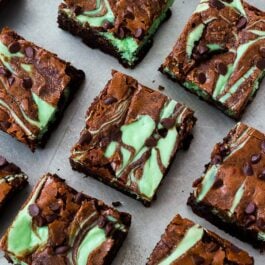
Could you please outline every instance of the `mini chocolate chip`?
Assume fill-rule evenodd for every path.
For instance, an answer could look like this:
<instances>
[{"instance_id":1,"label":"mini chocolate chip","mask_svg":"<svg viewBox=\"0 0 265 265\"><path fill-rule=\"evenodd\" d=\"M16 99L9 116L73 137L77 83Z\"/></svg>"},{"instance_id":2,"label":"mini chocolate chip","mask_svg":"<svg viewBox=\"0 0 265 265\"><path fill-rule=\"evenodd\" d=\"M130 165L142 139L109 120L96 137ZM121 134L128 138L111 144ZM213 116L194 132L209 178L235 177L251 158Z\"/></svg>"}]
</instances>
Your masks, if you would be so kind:
<instances>
[{"instance_id":1,"label":"mini chocolate chip","mask_svg":"<svg viewBox=\"0 0 265 265\"><path fill-rule=\"evenodd\" d=\"M221 63L218 63L216 67L219 74L224 75L226 75L228 70L226 65L224 63L220 62Z\"/></svg>"},{"instance_id":2,"label":"mini chocolate chip","mask_svg":"<svg viewBox=\"0 0 265 265\"><path fill-rule=\"evenodd\" d=\"M265 230L265 220L262 218L258 218L257 222L257 226L262 230Z\"/></svg>"},{"instance_id":3,"label":"mini chocolate chip","mask_svg":"<svg viewBox=\"0 0 265 265\"><path fill-rule=\"evenodd\" d=\"M256 164L260 162L261 158L261 154L253 154L251 157L251 162L252 164Z\"/></svg>"},{"instance_id":4,"label":"mini chocolate chip","mask_svg":"<svg viewBox=\"0 0 265 265\"><path fill-rule=\"evenodd\" d=\"M51 203L49 207L52 211L56 212L60 210L61 207L59 203L58 202L54 202L52 203Z\"/></svg>"},{"instance_id":5,"label":"mini chocolate chip","mask_svg":"<svg viewBox=\"0 0 265 265\"><path fill-rule=\"evenodd\" d=\"M65 254L69 251L70 247L68 246L60 246L56 248L54 252L56 253L54 254L61 255Z\"/></svg>"},{"instance_id":6,"label":"mini chocolate chip","mask_svg":"<svg viewBox=\"0 0 265 265\"><path fill-rule=\"evenodd\" d=\"M231 246L231 250L236 253L240 253L241 251L241 249L240 249L236 246L232 244Z\"/></svg>"},{"instance_id":7,"label":"mini chocolate chip","mask_svg":"<svg viewBox=\"0 0 265 265\"><path fill-rule=\"evenodd\" d=\"M265 169L263 169L263 170L259 176L258 176L261 180L265 180Z\"/></svg>"},{"instance_id":8,"label":"mini chocolate chip","mask_svg":"<svg viewBox=\"0 0 265 265\"><path fill-rule=\"evenodd\" d=\"M221 188L223 185L224 184L222 179L217 179L213 185L213 188L216 189Z\"/></svg>"},{"instance_id":9,"label":"mini chocolate chip","mask_svg":"<svg viewBox=\"0 0 265 265\"><path fill-rule=\"evenodd\" d=\"M164 128L169 129L173 128L174 127L176 123L176 119L172 118L165 118L161 120L161 123Z\"/></svg>"},{"instance_id":10,"label":"mini chocolate chip","mask_svg":"<svg viewBox=\"0 0 265 265\"><path fill-rule=\"evenodd\" d=\"M74 9L74 12L77 17L79 15L82 14L83 10L81 6L77 5Z\"/></svg>"},{"instance_id":11,"label":"mini chocolate chip","mask_svg":"<svg viewBox=\"0 0 265 265\"><path fill-rule=\"evenodd\" d=\"M30 206L29 204L28 210L29 214L33 217L35 217L39 215L40 213L40 209L37 204L31 204Z\"/></svg>"},{"instance_id":12,"label":"mini chocolate chip","mask_svg":"<svg viewBox=\"0 0 265 265\"><path fill-rule=\"evenodd\" d=\"M110 29L114 26L113 25L110 21L106 20L104 20L102 24L102 27L106 30Z\"/></svg>"},{"instance_id":13,"label":"mini chocolate chip","mask_svg":"<svg viewBox=\"0 0 265 265\"><path fill-rule=\"evenodd\" d=\"M0 75L2 75L8 78L9 77L11 76L11 72L3 67L0 67Z\"/></svg>"},{"instance_id":14,"label":"mini chocolate chip","mask_svg":"<svg viewBox=\"0 0 265 265\"><path fill-rule=\"evenodd\" d=\"M215 8L219 10L223 9L225 6L223 3L218 0L210 0L209 2L211 7Z\"/></svg>"},{"instance_id":15,"label":"mini chocolate chip","mask_svg":"<svg viewBox=\"0 0 265 265\"><path fill-rule=\"evenodd\" d=\"M25 48L25 53L28 58L34 58L35 54L35 50L31 47L29 46Z\"/></svg>"},{"instance_id":16,"label":"mini chocolate chip","mask_svg":"<svg viewBox=\"0 0 265 265\"><path fill-rule=\"evenodd\" d=\"M107 220L105 216L101 215L98 220L97 225L98 223L99 228L102 228L106 226L107 222Z\"/></svg>"},{"instance_id":17,"label":"mini chocolate chip","mask_svg":"<svg viewBox=\"0 0 265 265\"><path fill-rule=\"evenodd\" d=\"M255 203L251 202L250 202L245 209L245 213L249 215L254 214L256 210L256 208L257 208Z\"/></svg>"},{"instance_id":18,"label":"mini chocolate chip","mask_svg":"<svg viewBox=\"0 0 265 265\"><path fill-rule=\"evenodd\" d=\"M143 38L144 32L142 28L138 28L135 32L134 35L136 38L141 39Z\"/></svg>"},{"instance_id":19,"label":"mini chocolate chip","mask_svg":"<svg viewBox=\"0 0 265 265\"><path fill-rule=\"evenodd\" d=\"M163 138L165 138L167 136L168 130L165 128L160 129L158 130L158 134Z\"/></svg>"},{"instance_id":20,"label":"mini chocolate chip","mask_svg":"<svg viewBox=\"0 0 265 265\"><path fill-rule=\"evenodd\" d=\"M34 218L35 221L37 226L40 227L41 227L47 224L46 220L41 216L39 215L35 217Z\"/></svg>"},{"instance_id":21,"label":"mini chocolate chip","mask_svg":"<svg viewBox=\"0 0 265 265\"><path fill-rule=\"evenodd\" d=\"M115 97L111 96L109 97L104 100L104 104L106 105L110 105L118 101Z\"/></svg>"},{"instance_id":22,"label":"mini chocolate chip","mask_svg":"<svg viewBox=\"0 0 265 265\"><path fill-rule=\"evenodd\" d=\"M248 162L246 162L243 167L243 171L246 176L252 176L254 173L253 169L250 163Z\"/></svg>"},{"instance_id":23,"label":"mini chocolate chip","mask_svg":"<svg viewBox=\"0 0 265 265\"><path fill-rule=\"evenodd\" d=\"M14 83L15 81L15 78L12 76L8 78L8 82L11 87Z\"/></svg>"},{"instance_id":24,"label":"mini chocolate chip","mask_svg":"<svg viewBox=\"0 0 265 265\"><path fill-rule=\"evenodd\" d=\"M261 47L260 50L261 56L264 57L265 57L265 47Z\"/></svg>"},{"instance_id":25,"label":"mini chocolate chip","mask_svg":"<svg viewBox=\"0 0 265 265\"><path fill-rule=\"evenodd\" d=\"M1 122L0 123L0 127L1 125L2 129L6 131L11 127L11 123L7 121L3 121Z\"/></svg>"},{"instance_id":26,"label":"mini chocolate chip","mask_svg":"<svg viewBox=\"0 0 265 265\"><path fill-rule=\"evenodd\" d=\"M202 182L203 178L201 177L197 179L193 182L192 187L195 188Z\"/></svg>"},{"instance_id":27,"label":"mini chocolate chip","mask_svg":"<svg viewBox=\"0 0 265 265\"><path fill-rule=\"evenodd\" d=\"M122 203L119 201L115 201L117 202L112 202L113 207L118 207L122 206Z\"/></svg>"},{"instance_id":28,"label":"mini chocolate chip","mask_svg":"<svg viewBox=\"0 0 265 265\"><path fill-rule=\"evenodd\" d=\"M126 225L126 226L131 224L131 216L129 214L121 212L120 215L120 219L123 224Z\"/></svg>"},{"instance_id":29,"label":"mini chocolate chip","mask_svg":"<svg viewBox=\"0 0 265 265\"><path fill-rule=\"evenodd\" d=\"M107 237L108 236L111 234L114 228L114 224L111 222L110 222L106 225L105 229Z\"/></svg>"},{"instance_id":30,"label":"mini chocolate chip","mask_svg":"<svg viewBox=\"0 0 265 265\"><path fill-rule=\"evenodd\" d=\"M198 77L198 81L200 84L204 84L205 83L207 79L205 74L201 72L200 74L199 72L197 79Z\"/></svg>"},{"instance_id":31,"label":"mini chocolate chip","mask_svg":"<svg viewBox=\"0 0 265 265\"><path fill-rule=\"evenodd\" d=\"M120 129L120 128L115 127L111 130L110 135L110 139L114 141L115 141L121 138L122 134L121 130Z\"/></svg>"},{"instance_id":32,"label":"mini chocolate chip","mask_svg":"<svg viewBox=\"0 0 265 265\"><path fill-rule=\"evenodd\" d=\"M20 51L21 47L19 43L20 42L14 41L16 42L11 43L8 47L9 52L12 53L16 53Z\"/></svg>"},{"instance_id":33,"label":"mini chocolate chip","mask_svg":"<svg viewBox=\"0 0 265 265\"><path fill-rule=\"evenodd\" d=\"M6 165L7 163L7 162L6 158L0 155L0 167L2 167Z\"/></svg>"},{"instance_id":34,"label":"mini chocolate chip","mask_svg":"<svg viewBox=\"0 0 265 265\"><path fill-rule=\"evenodd\" d=\"M264 139L261 143L261 148L264 154L265 152L265 141Z\"/></svg>"},{"instance_id":35,"label":"mini chocolate chip","mask_svg":"<svg viewBox=\"0 0 265 265\"><path fill-rule=\"evenodd\" d=\"M199 45L197 48L198 53L201 55L206 54L209 50L209 48L207 46L203 45Z\"/></svg>"},{"instance_id":36,"label":"mini chocolate chip","mask_svg":"<svg viewBox=\"0 0 265 265\"><path fill-rule=\"evenodd\" d=\"M79 144L81 145L85 144L89 144L92 139L92 136L90 132L89 131L85 131L81 136L79 140Z\"/></svg>"},{"instance_id":37,"label":"mini chocolate chip","mask_svg":"<svg viewBox=\"0 0 265 265\"><path fill-rule=\"evenodd\" d=\"M201 265L205 263L205 259L204 258L200 256L195 254L195 255L192 256L193 261L195 265Z\"/></svg>"},{"instance_id":38,"label":"mini chocolate chip","mask_svg":"<svg viewBox=\"0 0 265 265\"><path fill-rule=\"evenodd\" d=\"M30 77L26 77L25 79L24 77L22 84L25 89L31 89L33 84L32 79Z\"/></svg>"},{"instance_id":39,"label":"mini chocolate chip","mask_svg":"<svg viewBox=\"0 0 265 265\"><path fill-rule=\"evenodd\" d=\"M217 244L213 242L212 242L208 248L208 251L211 253L218 251L220 248L221 247Z\"/></svg>"},{"instance_id":40,"label":"mini chocolate chip","mask_svg":"<svg viewBox=\"0 0 265 265\"><path fill-rule=\"evenodd\" d=\"M77 204L81 204L82 202L83 200L84 202L85 196L82 192L78 192L75 196L75 198L74 199Z\"/></svg>"},{"instance_id":41,"label":"mini chocolate chip","mask_svg":"<svg viewBox=\"0 0 265 265\"><path fill-rule=\"evenodd\" d=\"M249 215L247 216L246 216L245 220L244 218L245 224L247 227L253 224L254 222L255 224L256 218L254 215Z\"/></svg>"},{"instance_id":42,"label":"mini chocolate chip","mask_svg":"<svg viewBox=\"0 0 265 265\"><path fill-rule=\"evenodd\" d=\"M158 86L158 90L162 91L165 90L165 87L164 87L160 85Z\"/></svg>"},{"instance_id":43,"label":"mini chocolate chip","mask_svg":"<svg viewBox=\"0 0 265 265\"><path fill-rule=\"evenodd\" d=\"M259 59L257 62L256 66L262 71L265 69L265 58L261 58L263 59Z\"/></svg>"},{"instance_id":44,"label":"mini chocolate chip","mask_svg":"<svg viewBox=\"0 0 265 265\"><path fill-rule=\"evenodd\" d=\"M246 27L247 23L247 19L244 17L240 17L238 21L236 26L238 30L240 30Z\"/></svg>"},{"instance_id":45,"label":"mini chocolate chip","mask_svg":"<svg viewBox=\"0 0 265 265\"><path fill-rule=\"evenodd\" d=\"M220 164L223 160L221 156L219 155L214 155L214 156L211 161L213 165L214 164L215 165Z\"/></svg>"},{"instance_id":46,"label":"mini chocolate chip","mask_svg":"<svg viewBox=\"0 0 265 265\"><path fill-rule=\"evenodd\" d=\"M58 215L56 214L53 214L46 216L46 219L48 224L51 223L57 219Z\"/></svg>"},{"instance_id":47,"label":"mini chocolate chip","mask_svg":"<svg viewBox=\"0 0 265 265\"><path fill-rule=\"evenodd\" d=\"M135 17L133 13L133 9L131 7L127 7L124 17L128 19L134 19Z\"/></svg>"},{"instance_id":48,"label":"mini chocolate chip","mask_svg":"<svg viewBox=\"0 0 265 265\"><path fill-rule=\"evenodd\" d=\"M122 39L125 37L125 32L123 28L121 26L118 30L118 37Z\"/></svg>"},{"instance_id":49,"label":"mini chocolate chip","mask_svg":"<svg viewBox=\"0 0 265 265\"><path fill-rule=\"evenodd\" d=\"M146 147L153 147L157 145L157 139L155 139L155 138L151 136L151 137L148 138L145 142Z\"/></svg>"}]
</instances>

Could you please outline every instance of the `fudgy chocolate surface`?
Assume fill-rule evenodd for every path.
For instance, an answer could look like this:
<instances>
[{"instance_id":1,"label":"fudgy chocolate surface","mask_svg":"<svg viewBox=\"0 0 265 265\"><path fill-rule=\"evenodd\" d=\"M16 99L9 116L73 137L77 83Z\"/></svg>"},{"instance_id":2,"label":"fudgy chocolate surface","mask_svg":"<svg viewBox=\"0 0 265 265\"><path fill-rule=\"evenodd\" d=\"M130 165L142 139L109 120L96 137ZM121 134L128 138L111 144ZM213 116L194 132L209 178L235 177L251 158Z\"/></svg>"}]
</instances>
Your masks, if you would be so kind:
<instances>
[{"instance_id":1,"label":"fudgy chocolate surface","mask_svg":"<svg viewBox=\"0 0 265 265\"><path fill-rule=\"evenodd\" d=\"M152 201L161 182L177 150L186 146L190 139L192 129L196 120L193 115L193 111L181 104L171 99L159 92L150 89L142 85L135 79L120 72L113 71L112 78L101 93L95 100L87 112L86 125L82 132L79 142L73 147L70 160L73 168L85 173L91 175L112 186L142 201L148 205Z\"/></svg>"},{"instance_id":2,"label":"fudgy chocolate surface","mask_svg":"<svg viewBox=\"0 0 265 265\"><path fill-rule=\"evenodd\" d=\"M169 8L173 4L173 0L151 0L145 1L117 0L108 0L80 1L66 0L59 6L59 13L58 22L60 27L82 38L86 44L94 48L98 48L105 52L117 57L122 64L127 67L134 67L144 56L152 44L152 38L161 23L170 16Z\"/></svg>"},{"instance_id":3,"label":"fudgy chocolate surface","mask_svg":"<svg viewBox=\"0 0 265 265\"><path fill-rule=\"evenodd\" d=\"M61 60L55 55L43 49L24 39L8 28L4 28L0 35L0 129L15 137L20 141L26 144L34 150L37 144L41 143L49 129L50 125L56 120L56 116L62 111L68 101L70 95L77 89L84 77L83 72L75 69L68 63Z\"/></svg>"},{"instance_id":4,"label":"fudgy chocolate surface","mask_svg":"<svg viewBox=\"0 0 265 265\"><path fill-rule=\"evenodd\" d=\"M253 7L244 1L240 0L227 1L215 0L206 1L202 0L185 27L178 40L173 50L166 59L160 70L171 78L177 81L190 91L220 108L227 114L235 119L239 119L247 105L253 98L258 89L265 72L265 13Z\"/></svg>"},{"instance_id":5,"label":"fudgy chocolate surface","mask_svg":"<svg viewBox=\"0 0 265 265\"><path fill-rule=\"evenodd\" d=\"M19 167L14 164L7 161L4 157L0 155L0 209L5 204L8 199L14 195L18 191L25 187L28 182L27 181L27 176L23 173Z\"/></svg>"},{"instance_id":6,"label":"fudgy chocolate surface","mask_svg":"<svg viewBox=\"0 0 265 265\"><path fill-rule=\"evenodd\" d=\"M156 265L160 264L167 265L203 265L201 264L218 265L232 264L237 265L250 265L254 264L253 258L248 255L248 253L238 248L229 242L221 238L214 233L203 228L187 219L183 219L180 215L177 215L168 226L160 241L155 248L148 260L147 265Z\"/></svg>"},{"instance_id":7,"label":"fudgy chocolate surface","mask_svg":"<svg viewBox=\"0 0 265 265\"><path fill-rule=\"evenodd\" d=\"M9 261L15 264L36 264L54 265L83 264L106 265L110 264L126 236L131 222L131 216L107 206L101 201L90 197L82 193L77 192L65 184L64 180L55 175L47 174L42 177L34 189L32 193L1 240L1 247Z\"/></svg>"},{"instance_id":8,"label":"fudgy chocolate surface","mask_svg":"<svg viewBox=\"0 0 265 265\"><path fill-rule=\"evenodd\" d=\"M239 123L228 135L223 142L216 145L211 156L211 161L207 166L204 176L194 182L194 191L188 202L194 211L205 218L231 233L263 250L265 246L265 173L265 135L262 133L246 125Z\"/></svg>"}]
</instances>

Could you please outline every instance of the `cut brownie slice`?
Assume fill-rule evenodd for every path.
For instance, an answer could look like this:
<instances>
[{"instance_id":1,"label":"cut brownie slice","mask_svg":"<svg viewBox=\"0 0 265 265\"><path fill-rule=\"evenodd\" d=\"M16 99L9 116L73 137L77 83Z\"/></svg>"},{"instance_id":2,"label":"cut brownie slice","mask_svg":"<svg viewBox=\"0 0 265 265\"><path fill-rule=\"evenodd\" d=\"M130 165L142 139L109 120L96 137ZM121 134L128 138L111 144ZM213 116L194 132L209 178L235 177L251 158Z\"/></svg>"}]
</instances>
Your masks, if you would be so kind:
<instances>
[{"instance_id":1,"label":"cut brownie slice","mask_svg":"<svg viewBox=\"0 0 265 265\"><path fill-rule=\"evenodd\" d=\"M8 28L4 28L0 34L0 129L6 132L26 144L33 150L39 145L44 144L51 127L66 106L73 93L80 86L81 82L84 78L84 73L74 68L68 63L61 60L55 55L27 41Z\"/></svg>"},{"instance_id":2,"label":"cut brownie slice","mask_svg":"<svg viewBox=\"0 0 265 265\"><path fill-rule=\"evenodd\" d=\"M250 265L254 264L253 258L248 255L248 253L238 248L231 243L221 238L213 232L207 230L187 219L183 219L179 214L172 221L167 228L159 243L158 243L148 260L147 265L189 265L187 264L201 265L205 264L220 265L230 264L237 265Z\"/></svg>"},{"instance_id":3,"label":"cut brownie slice","mask_svg":"<svg viewBox=\"0 0 265 265\"><path fill-rule=\"evenodd\" d=\"M0 209L1 209L8 199L14 195L18 191L22 189L27 185L28 181L27 182L28 177L23 173L19 167L12 163L9 163L4 157L0 155Z\"/></svg>"},{"instance_id":4,"label":"cut brownie slice","mask_svg":"<svg viewBox=\"0 0 265 265\"><path fill-rule=\"evenodd\" d=\"M118 59L125 67L134 67L140 61L141 61L151 46L153 37L162 22L170 16L170 8L174 0L163 0L135 1L123 0L125 1L107 0L98 1L92 0L80 0L76 1L70 0L65 0L59 7L58 23L61 28L71 32L72 34L80 36L87 45L93 48L99 48L104 52L112 55Z\"/></svg>"},{"instance_id":5,"label":"cut brownie slice","mask_svg":"<svg viewBox=\"0 0 265 265\"><path fill-rule=\"evenodd\" d=\"M166 59L160 70L174 80L178 81L181 84L188 90L196 94L204 100L214 104L228 115L235 119L239 119L243 113L246 106L253 98L258 89L265 72L265 13L251 6L244 1L240 0L229 1L211 0L202 0L190 19L171 53Z\"/></svg>"},{"instance_id":6,"label":"cut brownie slice","mask_svg":"<svg viewBox=\"0 0 265 265\"><path fill-rule=\"evenodd\" d=\"M43 176L22 208L1 241L1 247L9 261L16 264L42 264L49 265L60 264L64 265L69 264L86 264L109 265L112 261L127 235L131 221L131 217L128 213L123 213L105 205L102 201L97 200L75 190L65 184L64 180L55 175L48 174Z\"/></svg>"},{"instance_id":7,"label":"cut brownie slice","mask_svg":"<svg viewBox=\"0 0 265 265\"><path fill-rule=\"evenodd\" d=\"M265 157L265 135L258 131L241 123L239 123L228 135L223 142L216 145L212 153L211 161L206 168L205 175L201 178L194 182L194 190L189 199L188 203L192 208L194 212L208 220L219 227L245 241L262 250L265 250Z\"/></svg>"},{"instance_id":8,"label":"cut brownie slice","mask_svg":"<svg viewBox=\"0 0 265 265\"><path fill-rule=\"evenodd\" d=\"M135 79L120 72L113 71L112 78L88 110L86 120L86 125L81 134L80 141L73 147L70 160L73 168L81 172L91 175L104 182L142 201L145 205L149 205L153 199L160 184L167 171L170 164L175 154L178 149L187 147L191 138L191 132L196 120L193 115L193 111L171 99L159 92L150 89L142 85Z\"/></svg>"}]
</instances>

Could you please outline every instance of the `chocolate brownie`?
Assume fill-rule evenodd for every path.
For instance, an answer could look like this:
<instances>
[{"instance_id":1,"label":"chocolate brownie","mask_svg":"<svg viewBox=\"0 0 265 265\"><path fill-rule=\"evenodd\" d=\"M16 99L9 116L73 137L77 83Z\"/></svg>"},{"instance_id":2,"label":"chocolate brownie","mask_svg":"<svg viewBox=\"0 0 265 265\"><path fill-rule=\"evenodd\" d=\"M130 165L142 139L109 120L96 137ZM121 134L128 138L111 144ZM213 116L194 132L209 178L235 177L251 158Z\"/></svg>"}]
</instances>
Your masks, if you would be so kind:
<instances>
[{"instance_id":1,"label":"chocolate brownie","mask_svg":"<svg viewBox=\"0 0 265 265\"><path fill-rule=\"evenodd\" d=\"M191 17L179 38L173 50L166 59L160 70L172 79L177 81L189 91L196 94L204 100L213 104L222 110L226 114L235 119L239 119L243 113L248 103L252 100L258 89L265 73L265 12L261 11L242 0L223 1L219 0L201 0L200 4Z\"/></svg>"},{"instance_id":2,"label":"chocolate brownie","mask_svg":"<svg viewBox=\"0 0 265 265\"><path fill-rule=\"evenodd\" d=\"M161 23L167 19L170 15L170 8L174 0L150 0L146 1L140 0L133 1L127 0L122 0L118 1L114 0L66 0L59 6L58 26L82 38L87 45L93 48L99 48L104 52L110 54L115 57L126 67L133 68L136 64L140 62L148 51L152 44L152 40Z\"/></svg>"},{"instance_id":3,"label":"chocolate brownie","mask_svg":"<svg viewBox=\"0 0 265 265\"><path fill-rule=\"evenodd\" d=\"M82 132L79 140L72 150L70 159L73 169L83 172L96 178L143 202L146 206L150 205L163 178L167 172L170 164L175 154L178 149L187 147L191 139L191 132L196 120L193 115L193 111L181 104L171 99L159 92L148 88L142 85L133 78L117 71L112 71L112 78L87 111L86 125Z\"/></svg>"},{"instance_id":4,"label":"chocolate brownie","mask_svg":"<svg viewBox=\"0 0 265 265\"><path fill-rule=\"evenodd\" d=\"M62 179L55 175L47 174L41 178L28 199L1 240L1 248L5 253L6 258L12 263L17 264L25 264L33 265L41 264L50 265L87 264L110 265L121 245L126 238L131 221L131 216L126 213L120 212L110 207L106 206L103 202L76 191L67 185Z\"/></svg>"},{"instance_id":5,"label":"chocolate brownie","mask_svg":"<svg viewBox=\"0 0 265 265\"><path fill-rule=\"evenodd\" d=\"M28 183L27 179L28 179L27 175L23 173L19 167L14 164L7 161L4 157L0 155L0 209L1 209L8 199L14 195L20 190L24 188L27 184Z\"/></svg>"},{"instance_id":6,"label":"chocolate brownie","mask_svg":"<svg viewBox=\"0 0 265 265\"><path fill-rule=\"evenodd\" d=\"M205 175L194 182L194 190L189 199L188 203L192 208L194 212L203 217L224 230L251 244L255 247L261 250L265 250L265 150L265 135L262 133L244 124L238 123L229 133L222 143L219 143L215 146L211 156L211 162L206 166Z\"/></svg>"},{"instance_id":7,"label":"chocolate brownie","mask_svg":"<svg viewBox=\"0 0 265 265\"><path fill-rule=\"evenodd\" d=\"M84 78L84 74L81 70L77 70L68 63L61 60L55 55L43 49L24 39L8 28L4 28L0 34L0 129L24 143L34 150L37 145L42 145L46 140L51 128L62 113L64 109L74 93L80 85Z\"/></svg>"},{"instance_id":8,"label":"chocolate brownie","mask_svg":"<svg viewBox=\"0 0 265 265\"><path fill-rule=\"evenodd\" d=\"M207 230L187 219L183 219L180 215L177 215L168 226L160 241L155 248L148 260L147 265L189 265L201 265L205 264L220 265L225 265L229 264L238 265L254 265L254 259L248 255L248 253L240 249L212 232Z\"/></svg>"}]
</instances>

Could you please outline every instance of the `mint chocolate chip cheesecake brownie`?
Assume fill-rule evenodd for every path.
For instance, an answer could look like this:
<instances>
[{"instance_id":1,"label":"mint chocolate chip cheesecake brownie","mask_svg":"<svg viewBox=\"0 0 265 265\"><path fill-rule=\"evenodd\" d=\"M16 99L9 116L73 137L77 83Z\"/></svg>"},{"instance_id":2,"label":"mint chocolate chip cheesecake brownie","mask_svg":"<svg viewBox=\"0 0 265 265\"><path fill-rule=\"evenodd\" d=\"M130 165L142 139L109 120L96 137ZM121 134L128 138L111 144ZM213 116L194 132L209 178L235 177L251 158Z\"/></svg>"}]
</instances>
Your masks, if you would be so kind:
<instances>
[{"instance_id":1,"label":"mint chocolate chip cheesecake brownie","mask_svg":"<svg viewBox=\"0 0 265 265\"><path fill-rule=\"evenodd\" d=\"M245 2L240 0L223 1L219 0L201 0L200 4L191 17L179 38L174 48L161 67L160 70L172 79L177 81L189 91L196 94L204 100L213 104L222 110L226 114L235 119L239 119L243 113L248 103L252 100L260 85L265 73L265 12L261 11Z\"/></svg>"},{"instance_id":2,"label":"mint chocolate chip cheesecake brownie","mask_svg":"<svg viewBox=\"0 0 265 265\"><path fill-rule=\"evenodd\" d=\"M106 206L103 202L76 191L67 185L62 179L55 175L45 174L40 180L2 239L0 245L6 257L11 263L23 265L36 265L38 264L53 265L57 264L64 265L74 264L79 265L94 264L99 265L109 265L112 261L127 235L131 221L131 216L126 213L120 212L110 207Z\"/></svg>"},{"instance_id":3,"label":"mint chocolate chip cheesecake brownie","mask_svg":"<svg viewBox=\"0 0 265 265\"><path fill-rule=\"evenodd\" d=\"M161 23L170 16L170 8L174 0L154 0L144 1L140 0L132 1L126 0L122 1L112 0L80 0L76 1L70 0L65 0L60 6L58 20L59 26L75 35L80 36L87 45L93 48L99 48L104 52L110 54L115 57L126 67L133 68L145 56L152 44L152 40Z\"/></svg>"},{"instance_id":4,"label":"mint chocolate chip cheesecake brownie","mask_svg":"<svg viewBox=\"0 0 265 265\"><path fill-rule=\"evenodd\" d=\"M8 162L6 158L0 155L0 209L1 209L8 199L15 195L18 191L24 188L28 183L27 179L28 179L27 175L21 171L19 167L12 163Z\"/></svg>"},{"instance_id":5,"label":"mint chocolate chip cheesecake brownie","mask_svg":"<svg viewBox=\"0 0 265 265\"><path fill-rule=\"evenodd\" d=\"M80 85L84 78L84 73L74 68L68 63L61 60L55 55L43 49L24 39L8 28L4 28L0 34L0 129L28 146L33 150L39 145L44 143L52 126L63 111L73 94Z\"/></svg>"},{"instance_id":6,"label":"mint chocolate chip cheesecake brownie","mask_svg":"<svg viewBox=\"0 0 265 265\"><path fill-rule=\"evenodd\" d=\"M265 135L255 129L241 123L239 123L229 133L222 143L220 143L215 146L211 156L211 161L206 167L205 174L200 178L194 182L194 191L189 198L188 203L192 208L194 212L233 235L251 244L255 247L261 250L265 250Z\"/></svg>"},{"instance_id":7,"label":"mint chocolate chip cheesecake brownie","mask_svg":"<svg viewBox=\"0 0 265 265\"><path fill-rule=\"evenodd\" d=\"M73 168L88 175L90 175L111 186L141 201L148 207L154 198L157 190L170 165L177 150L183 148L187 147L191 139L192 129L196 121L192 110L157 91L152 90L142 85L133 78L117 71L112 71L112 78L107 84L105 88L95 100L87 112L86 123L85 127L81 133L80 139L76 145L72 148L70 160Z\"/></svg>"},{"instance_id":8,"label":"mint chocolate chip cheesecake brownie","mask_svg":"<svg viewBox=\"0 0 265 265\"><path fill-rule=\"evenodd\" d=\"M207 265L226 265L230 264L237 265L254 265L254 259L248 255L248 253L240 249L212 232L207 230L187 219L182 218L180 215L177 215L168 226L160 241L155 248L148 260L147 265Z\"/></svg>"}]
</instances>

